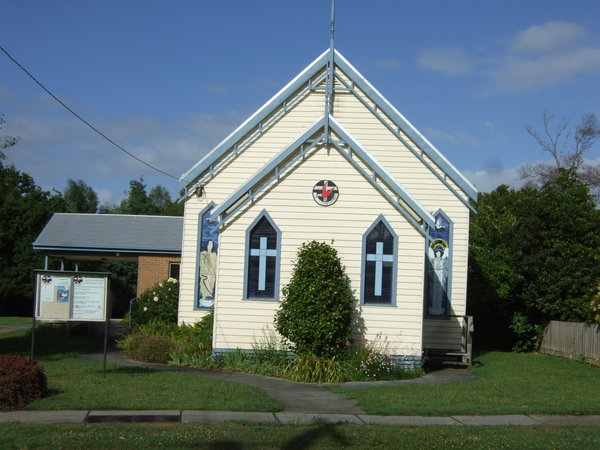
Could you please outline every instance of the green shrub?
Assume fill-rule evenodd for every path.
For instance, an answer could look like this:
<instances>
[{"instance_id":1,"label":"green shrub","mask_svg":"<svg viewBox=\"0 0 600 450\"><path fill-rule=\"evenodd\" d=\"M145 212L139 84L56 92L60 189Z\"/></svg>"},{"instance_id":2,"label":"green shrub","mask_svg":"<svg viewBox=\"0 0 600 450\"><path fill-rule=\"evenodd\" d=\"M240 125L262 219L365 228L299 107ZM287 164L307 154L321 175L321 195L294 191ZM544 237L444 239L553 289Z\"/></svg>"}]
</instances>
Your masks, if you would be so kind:
<instances>
[{"instance_id":1,"label":"green shrub","mask_svg":"<svg viewBox=\"0 0 600 450\"><path fill-rule=\"evenodd\" d=\"M213 357L213 366L234 371L245 372L252 372L251 368L253 365L251 353L238 348L234 350L221 353Z\"/></svg>"},{"instance_id":2,"label":"green shrub","mask_svg":"<svg viewBox=\"0 0 600 450\"><path fill-rule=\"evenodd\" d=\"M364 340L352 350L352 356L353 366L358 370L356 377L365 380L391 380L404 377L398 375L403 369L397 366L390 355L387 337L382 335L382 333L378 333L373 341Z\"/></svg>"},{"instance_id":3,"label":"green shrub","mask_svg":"<svg viewBox=\"0 0 600 450\"><path fill-rule=\"evenodd\" d=\"M273 366L279 366L286 361L289 355L288 349L290 345L283 340L272 330L268 333L263 330L263 336L257 340L254 341L252 345L252 358L259 364L269 364Z\"/></svg>"},{"instance_id":4,"label":"green shrub","mask_svg":"<svg viewBox=\"0 0 600 450\"><path fill-rule=\"evenodd\" d=\"M592 317L591 317L589 322L592 323L600 324L600 288L595 295L592 298L590 302L590 308Z\"/></svg>"},{"instance_id":5,"label":"green shrub","mask_svg":"<svg viewBox=\"0 0 600 450\"><path fill-rule=\"evenodd\" d=\"M339 360L334 357L328 358L320 357L313 355L293 355L282 372L284 377L295 381L317 383L335 383L347 381L346 375L348 371L346 362Z\"/></svg>"},{"instance_id":6,"label":"green shrub","mask_svg":"<svg viewBox=\"0 0 600 450\"><path fill-rule=\"evenodd\" d=\"M171 353L176 350L178 345L174 340L167 336L159 336L150 334L132 333L117 343L118 346L126 355L135 360L152 363L165 363L169 361Z\"/></svg>"},{"instance_id":7,"label":"green shrub","mask_svg":"<svg viewBox=\"0 0 600 450\"><path fill-rule=\"evenodd\" d=\"M34 361L17 353L6 354L0 355L0 410L12 410L21 408L33 401L43 398L48 393L46 376L43 368Z\"/></svg>"},{"instance_id":8,"label":"green shrub","mask_svg":"<svg viewBox=\"0 0 600 450\"><path fill-rule=\"evenodd\" d=\"M205 365L210 358L212 354L213 313L211 312L193 325L184 325L177 327L175 331L169 335L180 345L172 354L171 359L173 363L181 365Z\"/></svg>"},{"instance_id":9,"label":"green shrub","mask_svg":"<svg viewBox=\"0 0 600 450\"><path fill-rule=\"evenodd\" d=\"M303 244L299 250L290 282L282 288L283 298L275 317L275 328L283 336L290 341L294 352L303 355L314 355L318 357L333 357L344 351L351 339L351 327L355 301L348 277L335 249L326 243L312 241Z\"/></svg>"},{"instance_id":10,"label":"green shrub","mask_svg":"<svg viewBox=\"0 0 600 450\"><path fill-rule=\"evenodd\" d=\"M133 332L117 343L126 355L134 359L149 362L172 362L178 365L202 365L212 354L212 330L213 316L212 311L200 321L192 325L183 325L179 326L173 323L154 320L135 326Z\"/></svg>"},{"instance_id":11,"label":"green shrub","mask_svg":"<svg viewBox=\"0 0 600 450\"><path fill-rule=\"evenodd\" d=\"M177 320L179 293L179 288L178 281L173 278L169 279L157 285L143 293L137 301L133 302L131 316L133 327L153 322L159 322L176 324Z\"/></svg>"},{"instance_id":12,"label":"green shrub","mask_svg":"<svg viewBox=\"0 0 600 450\"><path fill-rule=\"evenodd\" d=\"M530 322L530 319L524 314L516 311L513 315L513 321L509 327L512 331L516 339L516 341L513 347L513 351L520 352L536 351L541 343L541 337L543 330L541 326Z\"/></svg>"},{"instance_id":13,"label":"green shrub","mask_svg":"<svg viewBox=\"0 0 600 450\"><path fill-rule=\"evenodd\" d=\"M143 324L138 325L133 328L133 333L147 335L164 336L169 337L173 337L178 334L179 330L179 326L174 323L170 323L153 320Z\"/></svg>"}]
</instances>

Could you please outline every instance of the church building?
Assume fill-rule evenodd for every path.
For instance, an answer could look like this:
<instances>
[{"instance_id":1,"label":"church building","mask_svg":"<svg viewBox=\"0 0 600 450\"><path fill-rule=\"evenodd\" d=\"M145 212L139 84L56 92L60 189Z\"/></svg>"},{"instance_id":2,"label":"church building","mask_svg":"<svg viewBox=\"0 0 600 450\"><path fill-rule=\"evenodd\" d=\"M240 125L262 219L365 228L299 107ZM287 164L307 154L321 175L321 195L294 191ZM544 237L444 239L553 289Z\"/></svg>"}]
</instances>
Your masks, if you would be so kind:
<instances>
[{"instance_id":1,"label":"church building","mask_svg":"<svg viewBox=\"0 0 600 450\"><path fill-rule=\"evenodd\" d=\"M425 352L465 355L470 325L466 312L466 301L469 217L477 192L474 186L336 50L331 46L185 174L180 179L186 194L180 278L179 323L193 323L214 310L213 352L249 349L273 330L273 316L280 306L282 286L289 282L297 252L302 243L315 240L331 244L338 252L355 292L357 314L362 325L357 339L373 340L386 338L392 356L409 364L419 364Z\"/></svg>"}]
</instances>

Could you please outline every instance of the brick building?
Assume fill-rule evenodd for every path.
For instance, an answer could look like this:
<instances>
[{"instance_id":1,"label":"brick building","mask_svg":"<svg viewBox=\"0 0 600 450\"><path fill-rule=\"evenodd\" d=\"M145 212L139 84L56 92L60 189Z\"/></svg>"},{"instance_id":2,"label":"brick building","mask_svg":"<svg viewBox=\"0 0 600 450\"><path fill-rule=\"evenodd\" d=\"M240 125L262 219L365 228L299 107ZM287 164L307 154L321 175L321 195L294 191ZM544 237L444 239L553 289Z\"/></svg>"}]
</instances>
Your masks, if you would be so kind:
<instances>
[{"instance_id":1,"label":"brick building","mask_svg":"<svg viewBox=\"0 0 600 450\"><path fill-rule=\"evenodd\" d=\"M179 279L179 266L181 259L181 249L183 217L161 216L57 213L50 220L33 244L33 248L41 251L47 256L78 261L92 260L99 261L133 261L138 263L137 296L158 283L170 277Z\"/></svg>"}]
</instances>

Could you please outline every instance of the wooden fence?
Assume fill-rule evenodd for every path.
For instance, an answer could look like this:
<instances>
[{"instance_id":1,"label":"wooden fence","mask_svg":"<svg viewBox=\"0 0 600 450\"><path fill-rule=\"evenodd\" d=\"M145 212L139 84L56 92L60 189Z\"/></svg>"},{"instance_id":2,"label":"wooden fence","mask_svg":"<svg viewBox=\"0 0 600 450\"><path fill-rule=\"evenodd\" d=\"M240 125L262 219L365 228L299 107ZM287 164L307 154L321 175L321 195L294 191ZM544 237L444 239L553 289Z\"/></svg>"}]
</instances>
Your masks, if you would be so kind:
<instances>
[{"instance_id":1,"label":"wooden fence","mask_svg":"<svg viewBox=\"0 0 600 450\"><path fill-rule=\"evenodd\" d=\"M600 365L600 325L589 325L584 323L580 323L557 321L551 321L544 331L540 350L542 353L554 355L572 359L578 359L596 365Z\"/></svg>"}]
</instances>

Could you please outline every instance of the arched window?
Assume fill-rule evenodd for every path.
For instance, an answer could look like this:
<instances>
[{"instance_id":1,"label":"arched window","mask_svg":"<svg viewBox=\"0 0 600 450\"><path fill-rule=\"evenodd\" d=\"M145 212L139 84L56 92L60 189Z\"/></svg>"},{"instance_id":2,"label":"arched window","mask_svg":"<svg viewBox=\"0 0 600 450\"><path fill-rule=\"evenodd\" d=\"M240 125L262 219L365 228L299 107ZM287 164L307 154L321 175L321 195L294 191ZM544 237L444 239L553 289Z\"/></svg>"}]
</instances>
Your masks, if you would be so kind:
<instances>
[{"instance_id":1,"label":"arched window","mask_svg":"<svg viewBox=\"0 0 600 450\"><path fill-rule=\"evenodd\" d=\"M426 262L425 306L426 308L426 315L433 316L442 316L450 314L451 263L452 243L452 221L440 210L434 215L435 221L435 227L430 229L425 262Z\"/></svg>"},{"instance_id":2,"label":"arched window","mask_svg":"<svg viewBox=\"0 0 600 450\"><path fill-rule=\"evenodd\" d=\"M390 305L395 304L396 269L397 263L397 237L383 216L380 216L363 236L363 259L362 282L362 303L366 305Z\"/></svg>"},{"instance_id":3,"label":"arched window","mask_svg":"<svg viewBox=\"0 0 600 450\"><path fill-rule=\"evenodd\" d=\"M247 232L245 296L246 299L270 299L277 300L279 288L279 263L280 241L280 232L268 214L264 211L250 226Z\"/></svg>"},{"instance_id":4,"label":"arched window","mask_svg":"<svg viewBox=\"0 0 600 450\"><path fill-rule=\"evenodd\" d=\"M196 304L195 305L196 309L212 309L214 306L216 286L218 251L218 228L217 224L209 219L215 204L211 202L199 215L197 258Z\"/></svg>"}]
</instances>

